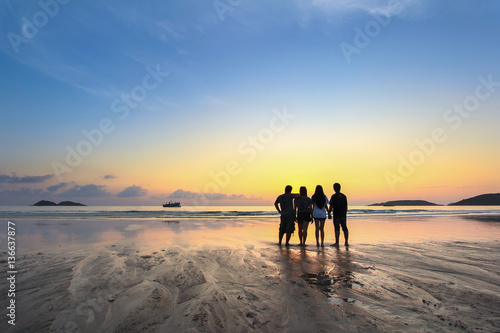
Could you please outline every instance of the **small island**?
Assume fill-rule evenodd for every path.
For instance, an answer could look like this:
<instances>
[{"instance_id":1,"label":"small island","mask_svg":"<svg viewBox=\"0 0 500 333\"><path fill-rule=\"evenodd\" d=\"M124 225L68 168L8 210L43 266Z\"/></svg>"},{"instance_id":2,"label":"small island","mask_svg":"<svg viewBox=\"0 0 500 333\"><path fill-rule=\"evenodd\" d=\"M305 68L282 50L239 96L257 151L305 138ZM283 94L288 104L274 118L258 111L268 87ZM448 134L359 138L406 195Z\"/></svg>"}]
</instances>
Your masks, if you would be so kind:
<instances>
[{"instance_id":1,"label":"small island","mask_svg":"<svg viewBox=\"0 0 500 333\"><path fill-rule=\"evenodd\" d=\"M59 203L58 206L86 206L85 204L77 203L78 202L67 201L63 201Z\"/></svg>"},{"instance_id":2,"label":"small island","mask_svg":"<svg viewBox=\"0 0 500 333\"><path fill-rule=\"evenodd\" d=\"M85 204L69 201L63 201L58 204L55 203L55 202L44 200L42 200L32 205L33 206L86 206Z\"/></svg>"},{"instance_id":3,"label":"small island","mask_svg":"<svg viewBox=\"0 0 500 333\"><path fill-rule=\"evenodd\" d=\"M490 205L500 206L500 193L495 193L493 194L484 194L473 197L472 198L464 199L460 201L454 203L450 203L449 206L492 206Z\"/></svg>"},{"instance_id":4,"label":"small island","mask_svg":"<svg viewBox=\"0 0 500 333\"><path fill-rule=\"evenodd\" d=\"M381 203L376 203L368 205L369 206L440 206L437 204L433 203L423 200L396 200L392 201L389 201Z\"/></svg>"}]
</instances>

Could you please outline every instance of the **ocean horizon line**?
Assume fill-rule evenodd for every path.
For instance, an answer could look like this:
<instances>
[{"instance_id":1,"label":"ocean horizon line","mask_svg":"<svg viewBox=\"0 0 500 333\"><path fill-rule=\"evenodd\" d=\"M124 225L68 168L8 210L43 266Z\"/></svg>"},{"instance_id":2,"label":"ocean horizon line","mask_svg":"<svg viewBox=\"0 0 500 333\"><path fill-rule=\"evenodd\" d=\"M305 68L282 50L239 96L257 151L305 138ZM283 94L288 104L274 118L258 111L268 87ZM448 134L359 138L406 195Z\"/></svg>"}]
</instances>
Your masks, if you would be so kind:
<instances>
[{"instance_id":1,"label":"ocean horizon line","mask_svg":"<svg viewBox=\"0 0 500 333\"><path fill-rule=\"evenodd\" d=\"M148 219L153 218L180 218L184 219L201 218L267 218L278 217L279 213L275 210L274 206L187 206L172 208L164 208L156 206L52 206L45 207L28 206L0 206L0 218L8 218L12 219L19 218L76 218L80 219L117 218ZM383 206L350 206L347 216L357 218L361 217L392 216L431 216L454 215L500 215L500 206L393 206L389 207Z\"/></svg>"}]
</instances>

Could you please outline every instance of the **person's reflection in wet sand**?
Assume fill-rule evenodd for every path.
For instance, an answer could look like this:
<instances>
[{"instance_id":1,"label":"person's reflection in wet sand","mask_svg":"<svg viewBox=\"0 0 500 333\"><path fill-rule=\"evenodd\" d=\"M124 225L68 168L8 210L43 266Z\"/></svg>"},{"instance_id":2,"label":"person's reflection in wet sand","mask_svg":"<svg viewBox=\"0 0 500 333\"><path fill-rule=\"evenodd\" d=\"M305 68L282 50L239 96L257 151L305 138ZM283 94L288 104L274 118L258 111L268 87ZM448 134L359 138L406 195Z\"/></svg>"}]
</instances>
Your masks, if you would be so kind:
<instances>
[{"instance_id":1,"label":"person's reflection in wet sand","mask_svg":"<svg viewBox=\"0 0 500 333\"><path fill-rule=\"evenodd\" d=\"M334 268L331 273L332 273L334 282L342 281L347 285L352 284L354 276L353 275L353 269L354 267L351 260L351 255L348 248L344 251L339 250L341 249L337 249L333 252L335 252L334 263L335 263Z\"/></svg>"},{"instance_id":2,"label":"person's reflection in wet sand","mask_svg":"<svg viewBox=\"0 0 500 333\"><path fill-rule=\"evenodd\" d=\"M307 283L310 287L315 288L325 295L330 303L338 305L353 301L351 289L360 287L361 285L355 281L355 274L354 270L355 266L352 262L351 253L348 249L342 250L337 248L332 251L318 250L320 251L308 250L302 248L296 251L289 248L284 248L280 250L280 262L282 263L283 273L286 278L291 278L298 277Z\"/></svg>"}]
</instances>

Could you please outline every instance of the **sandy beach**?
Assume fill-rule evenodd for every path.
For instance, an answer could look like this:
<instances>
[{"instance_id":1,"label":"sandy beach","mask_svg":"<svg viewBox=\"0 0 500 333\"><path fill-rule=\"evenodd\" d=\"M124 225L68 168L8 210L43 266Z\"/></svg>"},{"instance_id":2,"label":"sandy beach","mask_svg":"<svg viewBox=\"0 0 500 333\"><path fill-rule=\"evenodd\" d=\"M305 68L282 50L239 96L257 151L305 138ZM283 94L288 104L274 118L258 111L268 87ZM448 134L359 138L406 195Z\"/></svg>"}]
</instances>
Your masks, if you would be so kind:
<instances>
[{"instance_id":1,"label":"sandy beach","mask_svg":"<svg viewBox=\"0 0 500 333\"><path fill-rule=\"evenodd\" d=\"M387 333L500 333L500 0L274 0L140 1L0 0L0 333ZM304 241L303 232L310 218L314 220Z\"/></svg>"},{"instance_id":2,"label":"sandy beach","mask_svg":"<svg viewBox=\"0 0 500 333\"><path fill-rule=\"evenodd\" d=\"M16 259L16 326L10 325L5 315L0 324L1 332L365 332L500 332L500 225L498 217L446 217L392 219L388 218L354 219L350 221L352 246L316 248L313 229L310 225L307 248L277 246L277 220L271 218L192 220L42 220L27 219L15 221L19 232ZM8 303L7 284L2 284L1 303L4 310ZM333 234L331 220L327 226L327 245L332 243ZM1 259L5 267L8 255L4 252ZM1 279L5 281L7 272L4 268ZM295 233L292 244L299 242Z\"/></svg>"}]
</instances>

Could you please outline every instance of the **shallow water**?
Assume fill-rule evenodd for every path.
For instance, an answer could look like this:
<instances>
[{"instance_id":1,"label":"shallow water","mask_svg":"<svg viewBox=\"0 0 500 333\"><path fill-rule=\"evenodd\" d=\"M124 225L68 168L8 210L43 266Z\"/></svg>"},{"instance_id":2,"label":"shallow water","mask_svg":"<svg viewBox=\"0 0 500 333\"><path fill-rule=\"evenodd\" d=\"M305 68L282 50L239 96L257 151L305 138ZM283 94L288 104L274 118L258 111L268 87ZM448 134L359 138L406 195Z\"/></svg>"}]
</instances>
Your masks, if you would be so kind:
<instances>
[{"instance_id":1,"label":"shallow water","mask_svg":"<svg viewBox=\"0 0 500 333\"><path fill-rule=\"evenodd\" d=\"M83 332L144 330L152 332L171 331L255 331L270 332L335 331L344 332L429 331L436 332L473 331L494 332L500 330L500 270L500 224L497 216L490 214L395 216L377 215L349 216L350 247L333 248L333 226L331 220L326 225L326 247L315 247L314 226L309 226L308 247L277 245L278 217L188 218L50 218L44 217L11 219L15 223L18 254L18 300L19 326L28 332L43 327L41 331L77 329ZM295 244L299 241L295 233L290 243ZM1 246L6 248L5 240L1 239ZM0 254L0 259L5 260L6 254Z\"/></svg>"},{"instance_id":2,"label":"shallow water","mask_svg":"<svg viewBox=\"0 0 500 333\"><path fill-rule=\"evenodd\" d=\"M166 208L155 206L79 206L75 207L67 206L48 206L44 207L28 206L0 206L0 219L8 218L12 219L21 218L65 219L69 218L85 220L90 219L118 218L123 219L174 219L211 218L215 219L261 217L278 217L276 209L272 206L186 206L174 208ZM500 206L402 206L394 207L372 206L349 206L348 217L386 216L390 217L409 216L471 215L488 214L500 215Z\"/></svg>"},{"instance_id":3,"label":"shallow water","mask_svg":"<svg viewBox=\"0 0 500 333\"><path fill-rule=\"evenodd\" d=\"M139 245L146 246L175 245L189 246L196 244L224 245L226 243L238 242L263 246L277 242L278 217L205 218L174 219L152 218L145 219L101 218L88 218L84 220L76 218L25 218L4 219L6 225L8 220L15 223L17 244L18 251L34 250L48 248L104 245L125 240L133 240ZM479 215L392 216L377 216L369 215L348 218L351 245L392 243L460 240L464 241L479 240L500 240L500 226L498 215L483 214ZM328 219L325 228L325 244L329 245L335 241L332 221ZM307 243L315 248L314 225L309 224ZM297 232L292 236L291 244L298 243ZM1 237L0 246L4 246L7 238ZM341 235L341 245L343 242L343 235Z\"/></svg>"}]
</instances>

